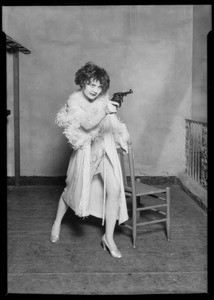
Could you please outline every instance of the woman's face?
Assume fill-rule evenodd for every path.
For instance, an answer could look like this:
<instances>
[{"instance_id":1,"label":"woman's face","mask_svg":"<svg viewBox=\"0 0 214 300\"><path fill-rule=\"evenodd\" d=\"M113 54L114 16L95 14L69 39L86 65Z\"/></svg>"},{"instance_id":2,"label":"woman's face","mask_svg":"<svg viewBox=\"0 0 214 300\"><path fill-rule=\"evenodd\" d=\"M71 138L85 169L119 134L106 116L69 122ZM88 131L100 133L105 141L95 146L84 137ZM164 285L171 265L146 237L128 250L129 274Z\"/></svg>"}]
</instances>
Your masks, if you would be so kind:
<instances>
[{"instance_id":1,"label":"woman's face","mask_svg":"<svg viewBox=\"0 0 214 300\"><path fill-rule=\"evenodd\" d=\"M90 82L85 84L82 88L82 90L84 94L88 99L93 101L94 100L97 98L102 91L102 86L101 88L100 82L93 79L90 79Z\"/></svg>"}]
</instances>

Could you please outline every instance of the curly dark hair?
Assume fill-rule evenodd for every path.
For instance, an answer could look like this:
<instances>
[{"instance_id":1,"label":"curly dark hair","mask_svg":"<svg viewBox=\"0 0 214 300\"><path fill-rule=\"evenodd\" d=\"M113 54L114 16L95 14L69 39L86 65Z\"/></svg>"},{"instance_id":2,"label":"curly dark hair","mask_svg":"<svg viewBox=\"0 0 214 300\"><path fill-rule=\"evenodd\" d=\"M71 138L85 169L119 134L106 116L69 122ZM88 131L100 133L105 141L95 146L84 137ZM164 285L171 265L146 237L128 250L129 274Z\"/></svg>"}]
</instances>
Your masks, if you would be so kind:
<instances>
[{"instance_id":1,"label":"curly dark hair","mask_svg":"<svg viewBox=\"0 0 214 300\"><path fill-rule=\"evenodd\" d=\"M75 83L81 87L90 82L90 79L93 79L100 82L100 83L102 90L101 94L105 94L109 88L110 84L110 79L108 74L105 70L105 69L99 67L93 63L92 62L88 62L75 73Z\"/></svg>"}]
</instances>

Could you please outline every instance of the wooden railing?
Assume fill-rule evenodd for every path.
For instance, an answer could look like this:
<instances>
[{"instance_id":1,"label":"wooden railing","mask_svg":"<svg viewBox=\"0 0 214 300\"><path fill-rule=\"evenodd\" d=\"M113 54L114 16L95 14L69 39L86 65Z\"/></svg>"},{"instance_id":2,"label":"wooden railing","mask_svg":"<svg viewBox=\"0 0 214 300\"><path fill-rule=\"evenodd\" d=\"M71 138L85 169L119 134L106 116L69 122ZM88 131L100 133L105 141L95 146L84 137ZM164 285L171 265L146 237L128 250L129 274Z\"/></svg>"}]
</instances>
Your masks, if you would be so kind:
<instances>
[{"instance_id":1,"label":"wooden railing","mask_svg":"<svg viewBox=\"0 0 214 300\"><path fill-rule=\"evenodd\" d=\"M207 189L207 123L186 119L186 170L187 174L191 176L195 180L202 186Z\"/></svg>"}]
</instances>

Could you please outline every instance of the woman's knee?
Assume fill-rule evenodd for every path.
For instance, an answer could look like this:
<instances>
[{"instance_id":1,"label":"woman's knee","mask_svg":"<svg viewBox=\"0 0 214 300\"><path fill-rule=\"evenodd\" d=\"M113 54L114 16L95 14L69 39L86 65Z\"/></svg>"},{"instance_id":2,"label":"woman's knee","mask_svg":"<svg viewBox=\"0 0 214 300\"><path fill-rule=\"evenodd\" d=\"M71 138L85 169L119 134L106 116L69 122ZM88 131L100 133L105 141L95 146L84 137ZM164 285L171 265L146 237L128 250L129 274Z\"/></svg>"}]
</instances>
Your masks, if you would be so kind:
<instances>
[{"instance_id":1,"label":"woman's knee","mask_svg":"<svg viewBox=\"0 0 214 300\"><path fill-rule=\"evenodd\" d=\"M109 185L107 189L107 196L110 197L115 198L119 198L120 193L120 189L119 185L113 184L111 185Z\"/></svg>"}]
</instances>

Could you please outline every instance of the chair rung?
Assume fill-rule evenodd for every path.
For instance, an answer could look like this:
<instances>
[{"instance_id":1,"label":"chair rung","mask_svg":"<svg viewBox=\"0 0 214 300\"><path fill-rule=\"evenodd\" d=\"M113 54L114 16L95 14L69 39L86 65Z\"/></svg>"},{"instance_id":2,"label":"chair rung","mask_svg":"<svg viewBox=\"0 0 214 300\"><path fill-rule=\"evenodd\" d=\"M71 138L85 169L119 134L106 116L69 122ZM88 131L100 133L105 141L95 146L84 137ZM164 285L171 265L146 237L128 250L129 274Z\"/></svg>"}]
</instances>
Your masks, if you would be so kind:
<instances>
[{"instance_id":1,"label":"chair rung","mask_svg":"<svg viewBox=\"0 0 214 300\"><path fill-rule=\"evenodd\" d=\"M166 198L156 195L152 194L148 195L151 197L157 198L161 200L166 201Z\"/></svg>"},{"instance_id":2,"label":"chair rung","mask_svg":"<svg viewBox=\"0 0 214 300\"><path fill-rule=\"evenodd\" d=\"M150 209L153 210L164 215L167 215L167 213L156 209Z\"/></svg>"},{"instance_id":3,"label":"chair rung","mask_svg":"<svg viewBox=\"0 0 214 300\"><path fill-rule=\"evenodd\" d=\"M137 208L137 211L141 211L145 210L154 209L160 207L165 207L168 205L166 204L159 204L161 205L150 206Z\"/></svg>"},{"instance_id":4,"label":"chair rung","mask_svg":"<svg viewBox=\"0 0 214 300\"><path fill-rule=\"evenodd\" d=\"M131 197L133 195L130 193L125 191L125 196Z\"/></svg>"},{"instance_id":5,"label":"chair rung","mask_svg":"<svg viewBox=\"0 0 214 300\"><path fill-rule=\"evenodd\" d=\"M166 193L166 191L155 192L151 191L153 192L140 193L142 192L137 193L139 192L136 192L136 196L138 197L143 196L141 197L145 196L148 196L158 198L162 200L166 201L166 198L159 196L156 194ZM127 196L131 196L132 195L132 191L130 190L125 189L125 192Z\"/></svg>"},{"instance_id":6,"label":"chair rung","mask_svg":"<svg viewBox=\"0 0 214 300\"><path fill-rule=\"evenodd\" d=\"M166 217L165 219L156 220L145 222L137 223L137 226L141 226L149 224L153 224L162 222L166 222L167 221Z\"/></svg>"},{"instance_id":7,"label":"chair rung","mask_svg":"<svg viewBox=\"0 0 214 300\"><path fill-rule=\"evenodd\" d=\"M132 230L132 226L131 226L127 224L123 224L124 226Z\"/></svg>"}]
</instances>

